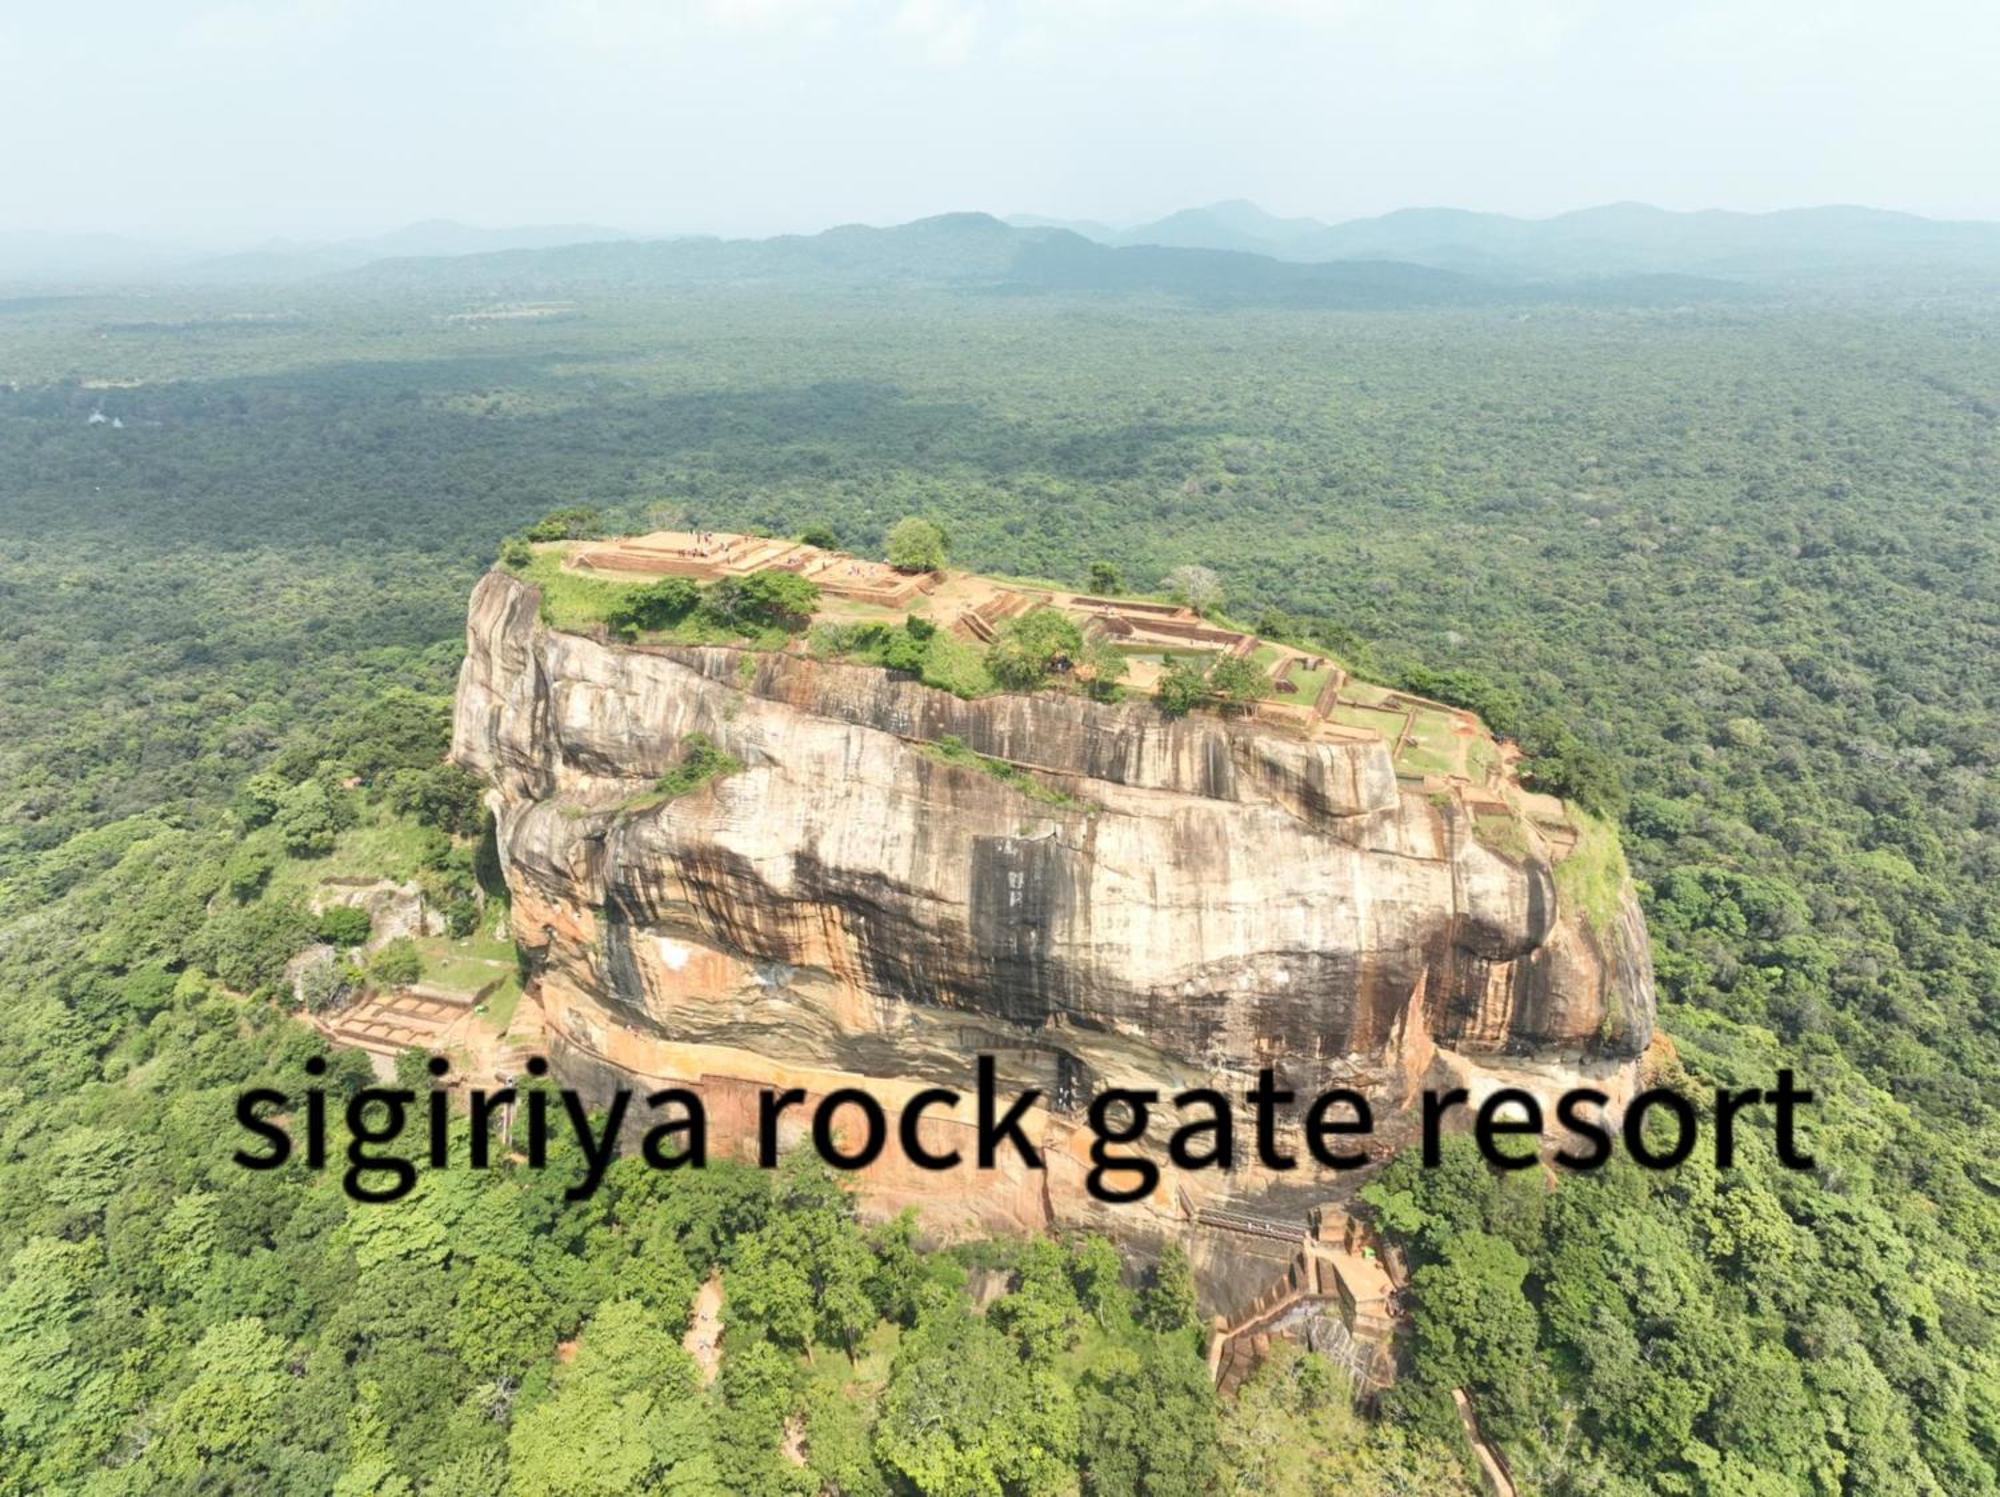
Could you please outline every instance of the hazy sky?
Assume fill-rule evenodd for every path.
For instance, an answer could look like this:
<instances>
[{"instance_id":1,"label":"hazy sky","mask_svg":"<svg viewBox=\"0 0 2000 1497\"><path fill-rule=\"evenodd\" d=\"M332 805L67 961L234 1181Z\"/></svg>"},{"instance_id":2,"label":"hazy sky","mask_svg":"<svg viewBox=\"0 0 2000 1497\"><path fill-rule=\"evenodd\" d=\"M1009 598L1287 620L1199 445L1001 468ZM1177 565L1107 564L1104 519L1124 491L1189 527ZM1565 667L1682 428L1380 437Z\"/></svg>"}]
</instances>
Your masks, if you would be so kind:
<instances>
[{"instance_id":1,"label":"hazy sky","mask_svg":"<svg viewBox=\"0 0 2000 1497\"><path fill-rule=\"evenodd\" d=\"M932 0L0 0L0 229L104 229L206 238L375 232L429 216L494 225L584 220L648 231L769 232L972 208L1134 221L1191 204L1244 195L1275 211L1337 219L1425 203L1541 214L1618 199L1746 209L1854 201L1946 216L2000 218L2000 6L1983 0Z\"/></svg>"}]
</instances>

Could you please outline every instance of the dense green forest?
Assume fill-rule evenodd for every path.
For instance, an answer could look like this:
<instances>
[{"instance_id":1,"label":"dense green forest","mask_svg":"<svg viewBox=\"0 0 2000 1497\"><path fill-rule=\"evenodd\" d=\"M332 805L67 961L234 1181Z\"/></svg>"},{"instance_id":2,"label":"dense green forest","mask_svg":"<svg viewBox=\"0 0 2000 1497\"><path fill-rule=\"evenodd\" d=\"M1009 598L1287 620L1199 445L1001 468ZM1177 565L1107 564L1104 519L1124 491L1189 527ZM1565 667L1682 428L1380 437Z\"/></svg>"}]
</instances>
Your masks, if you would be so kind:
<instances>
[{"instance_id":1,"label":"dense green forest","mask_svg":"<svg viewBox=\"0 0 2000 1497\"><path fill-rule=\"evenodd\" d=\"M0 301L0 1493L1433 1493L1475 1489L1449 1390L1467 1387L1524 1492L1574 1495L2000 1494L2000 340L1993 305L1971 300L1285 310L1128 297L774 288L592 293L527 309L361 286ZM868 1229L815 1171L626 1172L585 1207L562 1203L560 1171L437 1174L401 1208L354 1207L327 1174L240 1171L224 1152L240 1087L300 1088L318 1037L285 1016L278 976L311 927L288 890L341 837L403 848L449 901L480 880L478 820L435 774L468 589L508 536L566 505L594 505L613 523L825 531L873 555L902 516L934 518L964 566L1085 583L1098 562L1140 587L1189 562L1220 572L1230 613L1270 635L1318 640L1373 676L1451 693L1584 765L1641 878L1678 1085L1763 1085L1784 1065L1815 1090L1808 1173L1781 1170L1757 1133L1734 1169L1497 1177L1459 1150L1436 1172L1396 1163L1368 1193L1414 1267L1412 1373L1366 1418L1316 1359L1281 1355L1227 1405L1210 1393L1181 1262L1125 1272L1101 1239L920 1251L904 1223ZM689 1302L717 1264L733 1286L713 1385L679 1347ZM327 1080L351 1090L367 1068L347 1054Z\"/></svg>"}]
</instances>

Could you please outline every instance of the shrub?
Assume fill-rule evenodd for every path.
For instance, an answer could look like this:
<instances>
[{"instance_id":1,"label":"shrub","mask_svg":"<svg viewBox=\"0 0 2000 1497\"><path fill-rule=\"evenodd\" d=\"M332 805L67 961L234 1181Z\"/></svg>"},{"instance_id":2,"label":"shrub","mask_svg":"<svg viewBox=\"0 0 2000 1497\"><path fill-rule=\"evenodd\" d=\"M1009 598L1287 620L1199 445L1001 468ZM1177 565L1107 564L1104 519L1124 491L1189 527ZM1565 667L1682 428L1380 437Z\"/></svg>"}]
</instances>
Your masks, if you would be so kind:
<instances>
[{"instance_id":1,"label":"shrub","mask_svg":"<svg viewBox=\"0 0 2000 1497\"><path fill-rule=\"evenodd\" d=\"M882 648L881 656L882 664L889 669L915 675L921 675L927 652L927 644L906 631L897 631L889 636Z\"/></svg>"},{"instance_id":2,"label":"shrub","mask_svg":"<svg viewBox=\"0 0 2000 1497\"><path fill-rule=\"evenodd\" d=\"M678 764L655 783L655 792L670 799L689 793L712 780L742 770L742 763L717 745L704 734L692 733L682 739L682 755Z\"/></svg>"},{"instance_id":3,"label":"shrub","mask_svg":"<svg viewBox=\"0 0 2000 1497\"><path fill-rule=\"evenodd\" d=\"M372 920L366 910L349 906L337 906L326 910L319 916L318 927L319 939L337 947L354 947L366 943L372 929Z\"/></svg>"},{"instance_id":4,"label":"shrub","mask_svg":"<svg viewBox=\"0 0 2000 1497\"><path fill-rule=\"evenodd\" d=\"M371 964L371 972L378 981L388 986L406 986L417 981L422 976L423 966L421 955L411 937L402 937L389 942L377 952Z\"/></svg>"}]
</instances>

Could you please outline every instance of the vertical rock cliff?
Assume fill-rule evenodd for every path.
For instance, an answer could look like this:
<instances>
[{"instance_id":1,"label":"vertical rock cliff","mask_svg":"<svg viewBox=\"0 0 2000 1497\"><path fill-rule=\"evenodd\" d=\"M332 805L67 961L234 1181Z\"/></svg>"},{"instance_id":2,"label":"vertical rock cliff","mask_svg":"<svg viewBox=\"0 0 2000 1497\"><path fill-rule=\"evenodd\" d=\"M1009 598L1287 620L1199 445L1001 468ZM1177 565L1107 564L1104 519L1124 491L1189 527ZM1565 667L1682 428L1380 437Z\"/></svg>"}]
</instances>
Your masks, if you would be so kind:
<instances>
[{"instance_id":1,"label":"vertical rock cliff","mask_svg":"<svg viewBox=\"0 0 2000 1497\"><path fill-rule=\"evenodd\" d=\"M1105 706L1058 694L963 701L879 669L728 649L613 645L541 625L535 590L495 572L473 594L452 756L489 782L518 941L535 959L562 1074L587 1086L680 1081L705 1088L719 1147L734 1128L749 1137L756 1088L795 1084L814 1094L862 1081L883 1097L969 1081L974 1053L995 1054L1010 1082L1043 1089L1035 1123L1052 1150L1047 1175L928 1176L886 1159L867 1179L883 1200L923 1199L934 1217L1029 1224L1087 1214L1078 1111L1100 1086L1241 1088L1265 1064L1304 1095L1334 1084L1359 1086L1392 1110L1430 1075L1617 1076L1651 1037L1654 999L1643 924L1628 890L1613 918L1592 922L1564 906L1539 840L1517 857L1484 846L1456 799L1400 784L1381 741L1320 742L1205 715L1169 721L1147 702ZM652 792L700 733L742 766L673 799ZM1243 1200L1272 1183L1241 1172L1170 1180L1157 1209L1224 1194ZM937 743L947 738L1022 771L1005 777ZM961 1123L941 1112L925 1125L946 1136Z\"/></svg>"}]
</instances>

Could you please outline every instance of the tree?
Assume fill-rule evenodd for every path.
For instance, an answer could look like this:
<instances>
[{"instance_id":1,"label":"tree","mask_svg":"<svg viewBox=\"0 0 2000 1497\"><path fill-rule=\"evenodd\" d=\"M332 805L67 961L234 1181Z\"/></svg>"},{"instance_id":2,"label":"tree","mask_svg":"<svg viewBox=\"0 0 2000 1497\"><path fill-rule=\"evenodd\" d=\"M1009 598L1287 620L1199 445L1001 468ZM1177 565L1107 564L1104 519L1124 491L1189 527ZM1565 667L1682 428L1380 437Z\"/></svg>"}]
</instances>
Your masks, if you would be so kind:
<instances>
[{"instance_id":1,"label":"tree","mask_svg":"<svg viewBox=\"0 0 2000 1497\"><path fill-rule=\"evenodd\" d=\"M443 759L450 745L450 707L448 699L425 694L398 686L377 693L360 711L344 715L322 742L307 741L298 748L302 756L309 755L309 772L324 775L323 761L338 761L366 782L395 769L434 767Z\"/></svg>"},{"instance_id":2,"label":"tree","mask_svg":"<svg viewBox=\"0 0 2000 1497\"><path fill-rule=\"evenodd\" d=\"M1132 1297L1123 1280L1124 1261L1115 1245L1106 1237L1093 1232L1074 1245L1072 1252L1072 1274L1081 1303L1102 1328L1109 1329L1131 1319Z\"/></svg>"},{"instance_id":3,"label":"tree","mask_svg":"<svg viewBox=\"0 0 2000 1497\"><path fill-rule=\"evenodd\" d=\"M798 533L798 539L801 543L826 550L840 550L840 540L835 530L826 524L810 524Z\"/></svg>"},{"instance_id":4,"label":"tree","mask_svg":"<svg viewBox=\"0 0 2000 1497\"><path fill-rule=\"evenodd\" d=\"M876 1272L875 1258L854 1222L852 1203L819 1161L803 1150L788 1157L778 1185L779 1208L740 1250L730 1282L733 1301L776 1340L808 1350L815 1341L832 1341L849 1351L877 1317L870 1290Z\"/></svg>"},{"instance_id":5,"label":"tree","mask_svg":"<svg viewBox=\"0 0 2000 1497\"><path fill-rule=\"evenodd\" d=\"M386 800L397 813L411 817L423 825L452 836L469 837L479 833L484 813L483 784L476 776L456 765L439 764L418 768L402 768L389 772L382 783Z\"/></svg>"},{"instance_id":6,"label":"tree","mask_svg":"<svg viewBox=\"0 0 2000 1497\"><path fill-rule=\"evenodd\" d=\"M224 879L230 895L239 902L247 902L255 898L263 891L276 867L277 859L269 847L253 843L239 844L224 865Z\"/></svg>"},{"instance_id":7,"label":"tree","mask_svg":"<svg viewBox=\"0 0 2000 1497\"><path fill-rule=\"evenodd\" d=\"M942 528L930 521L915 517L908 517L896 523L887 534L886 558L890 566L907 573L919 573L939 570L945 565L947 558L947 538Z\"/></svg>"},{"instance_id":8,"label":"tree","mask_svg":"<svg viewBox=\"0 0 2000 1497\"><path fill-rule=\"evenodd\" d=\"M777 1453L788 1418L797 1407L803 1370L797 1360L766 1339L733 1346L724 1362L718 1385L722 1400L714 1451L723 1481L731 1497L804 1497L812 1491L799 1471Z\"/></svg>"},{"instance_id":9,"label":"tree","mask_svg":"<svg viewBox=\"0 0 2000 1497\"><path fill-rule=\"evenodd\" d=\"M874 1438L878 1458L929 1497L983 1497L997 1493L1052 1494L1074 1486L1074 1461L1080 1442L1078 1410L1071 1386L1051 1370L1030 1368L1001 1333L954 1301L929 1312L898 1348Z\"/></svg>"},{"instance_id":10,"label":"tree","mask_svg":"<svg viewBox=\"0 0 2000 1497\"><path fill-rule=\"evenodd\" d=\"M1530 1264L1505 1239L1477 1230L1458 1233L1445 1242L1439 1260L1419 1268L1411 1279L1416 1302L1416 1331L1420 1363L1429 1379L1443 1386L1463 1385L1499 1393L1510 1408L1525 1414L1532 1401L1523 1385L1533 1380L1540 1366L1536 1351L1539 1318L1522 1290Z\"/></svg>"},{"instance_id":11,"label":"tree","mask_svg":"<svg viewBox=\"0 0 2000 1497\"><path fill-rule=\"evenodd\" d=\"M1183 716L1208 700L1209 692L1207 677L1201 667L1190 659L1178 657L1168 661L1161 674L1155 695L1156 703L1165 714L1175 717Z\"/></svg>"},{"instance_id":12,"label":"tree","mask_svg":"<svg viewBox=\"0 0 2000 1497\"><path fill-rule=\"evenodd\" d=\"M304 962L296 975L297 997L310 1013L327 1013L341 1007L356 993L361 976L352 965L337 959Z\"/></svg>"},{"instance_id":13,"label":"tree","mask_svg":"<svg viewBox=\"0 0 2000 1497\"><path fill-rule=\"evenodd\" d=\"M1221 604L1226 594L1217 572L1205 566L1191 564L1175 568L1162 579L1162 586L1169 596L1201 613L1205 613Z\"/></svg>"},{"instance_id":14,"label":"tree","mask_svg":"<svg viewBox=\"0 0 2000 1497\"><path fill-rule=\"evenodd\" d=\"M1269 696L1273 689L1271 676L1248 658L1226 654L1214 662L1207 674L1207 690L1226 711L1244 712Z\"/></svg>"},{"instance_id":15,"label":"tree","mask_svg":"<svg viewBox=\"0 0 2000 1497\"><path fill-rule=\"evenodd\" d=\"M1091 563L1088 571L1090 592L1103 596L1117 596L1124 591L1124 581L1120 569L1108 562L1100 560Z\"/></svg>"},{"instance_id":16,"label":"tree","mask_svg":"<svg viewBox=\"0 0 2000 1497\"><path fill-rule=\"evenodd\" d=\"M995 681L1011 690L1029 691L1046 685L1055 674L1068 671L1084 653L1083 633L1072 619L1053 607L1044 606L1003 622L987 654L987 666Z\"/></svg>"},{"instance_id":17,"label":"tree","mask_svg":"<svg viewBox=\"0 0 2000 1497\"><path fill-rule=\"evenodd\" d=\"M512 572L518 572L532 562L534 554L532 545L527 537L517 535L503 538L498 551L498 564L502 569Z\"/></svg>"},{"instance_id":18,"label":"tree","mask_svg":"<svg viewBox=\"0 0 2000 1497\"><path fill-rule=\"evenodd\" d=\"M708 1405L699 1397L699 1372L672 1334L638 1303L624 1299L603 1305L585 1328L572 1363L558 1371L550 1397L521 1416L509 1437L510 1492L516 1497L621 1497L633 1493L674 1493L684 1497L722 1497L725 1489L715 1459L712 1418Z\"/></svg>"},{"instance_id":19,"label":"tree","mask_svg":"<svg viewBox=\"0 0 2000 1497\"><path fill-rule=\"evenodd\" d=\"M1200 1332L1200 1318L1192 1270L1185 1250L1177 1243L1169 1243L1164 1247L1146 1288L1141 1295L1137 1317L1141 1324L1159 1333Z\"/></svg>"},{"instance_id":20,"label":"tree","mask_svg":"<svg viewBox=\"0 0 2000 1497\"><path fill-rule=\"evenodd\" d=\"M877 1226L869 1235L869 1245L877 1260L869 1281L868 1290L880 1316L905 1327L914 1323L919 1308L919 1289L925 1277L924 1261L915 1245L917 1222L915 1208L907 1208L896 1217Z\"/></svg>"},{"instance_id":21,"label":"tree","mask_svg":"<svg viewBox=\"0 0 2000 1497\"><path fill-rule=\"evenodd\" d=\"M337 947L351 948L365 944L372 930L372 921L367 909L354 906L334 906L320 913L317 933L320 940Z\"/></svg>"},{"instance_id":22,"label":"tree","mask_svg":"<svg viewBox=\"0 0 2000 1497\"><path fill-rule=\"evenodd\" d=\"M795 573L767 568L742 578L724 577L711 584L704 594L703 611L724 627L743 632L773 626L794 632L805 627L818 604L820 592L817 584Z\"/></svg>"},{"instance_id":23,"label":"tree","mask_svg":"<svg viewBox=\"0 0 2000 1497\"><path fill-rule=\"evenodd\" d=\"M1023 1357L1038 1364L1048 1364L1074 1346L1083 1324L1083 1310L1072 1282L1068 1257L1058 1245L1045 1239L1034 1239L1022 1251L1016 1266L1017 1283L1013 1290L990 1306L988 1321L1015 1339Z\"/></svg>"},{"instance_id":24,"label":"tree","mask_svg":"<svg viewBox=\"0 0 2000 1497\"><path fill-rule=\"evenodd\" d=\"M1136 1352L1122 1348L1089 1374L1082 1393L1082 1426L1091 1432L1082 1450L1088 1491L1095 1497L1203 1497L1214 1490L1221 1463L1216 1399L1205 1362L1184 1336L1146 1338Z\"/></svg>"},{"instance_id":25,"label":"tree","mask_svg":"<svg viewBox=\"0 0 2000 1497\"><path fill-rule=\"evenodd\" d=\"M569 506L551 512L530 526L526 533L527 540L540 542L589 538L599 533L599 511L593 506Z\"/></svg>"},{"instance_id":26,"label":"tree","mask_svg":"<svg viewBox=\"0 0 2000 1497\"><path fill-rule=\"evenodd\" d=\"M1452 1447L1461 1438L1446 1395L1443 1434L1434 1436L1401 1421L1367 1419L1354 1408L1352 1388L1333 1364L1287 1340L1274 1337L1267 1358L1241 1389L1218 1431L1226 1474L1225 1491L1277 1497L1322 1497L1334 1493L1405 1494L1416 1497L1476 1497L1480 1490L1461 1467Z\"/></svg>"},{"instance_id":27,"label":"tree","mask_svg":"<svg viewBox=\"0 0 2000 1497\"><path fill-rule=\"evenodd\" d=\"M319 857L331 852L339 832L352 823L352 810L319 780L309 779L288 791L279 803L273 821L286 852L296 858Z\"/></svg>"},{"instance_id":28,"label":"tree","mask_svg":"<svg viewBox=\"0 0 2000 1497\"><path fill-rule=\"evenodd\" d=\"M262 771L247 778L239 785L231 802L231 810L248 830L269 824L292 787L285 778L271 771Z\"/></svg>"},{"instance_id":29,"label":"tree","mask_svg":"<svg viewBox=\"0 0 2000 1497\"><path fill-rule=\"evenodd\" d=\"M685 577L668 577L633 589L619 606L607 615L607 624L615 632L626 633L667 629L682 621L702 603L702 592L698 584Z\"/></svg>"},{"instance_id":30,"label":"tree","mask_svg":"<svg viewBox=\"0 0 2000 1497\"><path fill-rule=\"evenodd\" d=\"M205 1332L190 1357L196 1375L174 1401L165 1430L158 1443L147 1451L147 1460L172 1481L188 1481L205 1471L246 1468L248 1455L276 1431L287 1382L281 1369L285 1343L268 1333L260 1319L246 1318L227 1322Z\"/></svg>"},{"instance_id":31,"label":"tree","mask_svg":"<svg viewBox=\"0 0 2000 1497\"><path fill-rule=\"evenodd\" d=\"M315 920L295 901L267 898L252 904L225 910L209 919L191 945L193 955L227 986L242 993L279 982L287 963L311 941L316 928Z\"/></svg>"}]
</instances>

